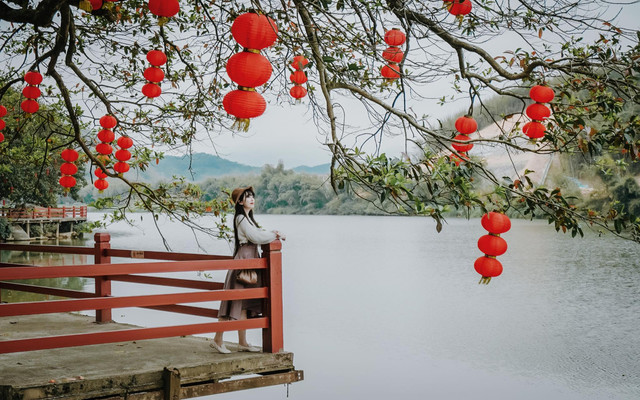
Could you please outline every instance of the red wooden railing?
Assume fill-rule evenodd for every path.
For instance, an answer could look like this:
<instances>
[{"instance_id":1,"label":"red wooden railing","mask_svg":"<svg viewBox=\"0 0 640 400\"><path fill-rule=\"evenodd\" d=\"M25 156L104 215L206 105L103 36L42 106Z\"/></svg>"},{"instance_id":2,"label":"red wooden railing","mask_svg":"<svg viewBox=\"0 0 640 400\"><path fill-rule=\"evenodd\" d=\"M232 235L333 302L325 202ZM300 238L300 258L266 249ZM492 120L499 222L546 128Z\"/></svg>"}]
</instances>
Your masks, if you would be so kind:
<instances>
[{"instance_id":1,"label":"red wooden railing","mask_svg":"<svg viewBox=\"0 0 640 400\"><path fill-rule=\"evenodd\" d=\"M263 317L234 321L221 321L184 325L149 328L140 328L94 333L89 333L11 340L0 340L0 353L4 353L168 337L258 328L262 330L264 352L277 353L283 349L282 287L281 262L281 243L277 241L262 246L263 258L235 260L228 256L115 249L110 248L110 234L96 233L94 247L0 244L0 250L10 250L94 255L95 264L66 266L31 266L0 263L0 288L53 295L72 299L0 304L0 317L4 317L89 310L96 310L96 321L102 323L111 321L111 308L141 307L170 312L217 318L218 310L183 304L200 302L263 298L265 303ZM222 282L214 282L143 275L137 274L242 269L263 269L263 288L224 290ZM199 291L180 293L114 297L111 293L111 281L119 281L194 289ZM90 277L95 279L95 293L8 282L16 280L66 277ZM111 257L153 259L167 261L111 264Z\"/></svg>"},{"instance_id":2,"label":"red wooden railing","mask_svg":"<svg viewBox=\"0 0 640 400\"><path fill-rule=\"evenodd\" d=\"M4 207L0 208L0 217L3 217L11 219L54 219L77 218L87 218L87 206L64 206L62 207L41 207L19 208L10 208Z\"/></svg>"}]
</instances>

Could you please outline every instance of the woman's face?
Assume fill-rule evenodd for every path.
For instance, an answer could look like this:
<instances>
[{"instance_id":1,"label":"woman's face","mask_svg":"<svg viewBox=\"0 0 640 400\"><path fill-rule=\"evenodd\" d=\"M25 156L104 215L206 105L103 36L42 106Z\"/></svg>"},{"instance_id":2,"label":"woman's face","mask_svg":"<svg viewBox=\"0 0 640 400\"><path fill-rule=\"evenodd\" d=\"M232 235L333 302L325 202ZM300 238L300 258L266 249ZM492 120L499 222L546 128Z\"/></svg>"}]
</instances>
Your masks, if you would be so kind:
<instances>
[{"instance_id":1,"label":"woman's face","mask_svg":"<svg viewBox=\"0 0 640 400\"><path fill-rule=\"evenodd\" d=\"M244 193L243 200L239 202L246 210L253 210L253 209L255 205L254 193L248 191Z\"/></svg>"}]
</instances>

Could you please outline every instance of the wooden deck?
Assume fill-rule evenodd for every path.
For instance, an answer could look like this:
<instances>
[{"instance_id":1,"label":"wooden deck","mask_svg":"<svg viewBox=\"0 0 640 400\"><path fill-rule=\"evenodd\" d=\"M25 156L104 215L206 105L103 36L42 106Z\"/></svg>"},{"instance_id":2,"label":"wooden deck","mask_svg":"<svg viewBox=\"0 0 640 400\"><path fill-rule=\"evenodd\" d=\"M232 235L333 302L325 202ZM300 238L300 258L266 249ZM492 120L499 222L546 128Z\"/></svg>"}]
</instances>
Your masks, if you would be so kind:
<instances>
[{"instance_id":1,"label":"wooden deck","mask_svg":"<svg viewBox=\"0 0 640 400\"><path fill-rule=\"evenodd\" d=\"M0 354L0 400L25 400L51 398L70 400L91 399L114 399L140 400L163 399L183 399L252 388L297 382L303 379L303 372L295 370L292 352L268 353L246 353L235 352L236 344L226 343L232 354L222 355L209 347L209 338L187 336L180 337L102 344L86 346ZM138 327L117 323L97 324L93 317L63 313L4 317L0 318L0 341L51 335L62 335L72 332L94 333Z\"/></svg>"}]
</instances>

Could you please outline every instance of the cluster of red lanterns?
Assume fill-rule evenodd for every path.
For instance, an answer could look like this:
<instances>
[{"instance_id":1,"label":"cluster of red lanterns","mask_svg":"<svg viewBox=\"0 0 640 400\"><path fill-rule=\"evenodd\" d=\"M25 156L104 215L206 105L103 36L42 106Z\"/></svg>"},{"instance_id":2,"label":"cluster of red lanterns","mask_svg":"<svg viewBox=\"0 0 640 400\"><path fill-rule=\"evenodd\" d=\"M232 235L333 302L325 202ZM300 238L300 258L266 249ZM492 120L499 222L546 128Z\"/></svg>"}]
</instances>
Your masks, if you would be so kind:
<instances>
[{"instance_id":1,"label":"cluster of red lanterns","mask_svg":"<svg viewBox=\"0 0 640 400\"><path fill-rule=\"evenodd\" d=\"M477 123L474 118L465 115L457 119L455 123L455 128L459 134L454 137L454 140L465 142L472 139L468 136L477 130ZM452 146L460 155L452 154L449 159L459 165L464 160L468 159L467 153L475 146L471 143L459 143L453 142Z\"/></svg>"},{"instance_id":2,"label":"cluster of red lanterns","mask_svg":"<svg viewBox=\"0 0 640 400\"><path fill-rule=\"evenodd\" d=\"M120 148L115 154L115 158L119 161L114 164L113 169L120 175L125 173L129 171L130 167L127 161L131 159L131 154L128 149L133 146L133 142L131 138L127 136L121 136L117 141L117 143Z\"/></svg>"},{"instance_id":3,"label":"cluster of red lanterns","mask_svg":"<svg viewBox=\"0 0 640 400\"><path fill-rule=\"evenodd\" d=\"M472 2L469 0L444 0L444 3L448 10L450 14L460 18L470 13L472 9Z\"/></svg>"},{"instance_id":4,"label":"cluster of red lanterns","mask_svg":"<svg viewBox=\"0 0 640 400\"><path fill-rule=\"evenodd\" d=\"M5 121L2 118L7 115L7 110L5 106L1 105L0 106L0 142L4 141L4 134L1 132L5 129L6 125Z\"/></svg>"},{"instance_id":5,"label":"cluster of red lanterns","mask_svg":"<svg viewBox=\"0 0 640 400\"><path fill-rule=\"evenodd\" d=\"M302 86L302 84L306 83L308 79L304 69L309 62L303 55L298 55L293 58L291 65L294 71L290 76L291 82L295 84L290 90L290 95L294 98L299 100L307 95L307 89Z\"/></svg>"},{"instance_id":6,"label":"cluster of red lanterns","mask_svg":"<svg viewBox=\"0 0 640 400\"><path fill-rule=\"evenodd\" d=\"M109 157L113 152L113 148L111 145L115 138L113 130L117 124L117 121L115 117L107 114L100 118L99 123L103 129L99 131L97 136L100 142L96 146L96 151L100 154L98 156L104 165L108 164L110 157ZM94 182L94 186L101 192L108 187L108 183L106 180L107 174L102 169L97 168L94 173L98 179Z\"/></svg>"},{"instance_id":7,"label":"cluster of red lanterns","mask_svg":"<svg viewBox=\"0 0 640 400\"><path fill-rule=\"evenodd\" d=\"M76 184L76 179L73 175L77 174L78 168L74 162L79 158L79 154L75 149L67 148L61 152L61 158L65 161L60 167L60 171L62 175L59 181L60 185L65 188L65 191L69 191L72 186L73 188Z\"/></svg>"},{"instance_id":8,"label":"cluster of red lanterns","mask_svg":"<svg viewBox=\"0 0 640 400\"><path fill-rule=\"evenodd\" d=\"M179 12L180 8L178 0L149 0L148 5L150 11L159 18L158 21L158 25L162 26L167 22L169 18L174 16Z\"/></svg>"},{"instance_id":9,"label":"cluster of red lanterns","mask_svg":"<svg viewBox=\"0 0 640 400\"><path fill-rule=\"evenodd\" d=\"M250 119L262 115L266 109L266 101L254 88L265 84L271 76L272 67L268 60L259 51L270 46L276 41L278 30L273 20L265 15L252 12L247 12L237 17L232 24L231 31L233 37L245 50L232 56L228 61L226 67L229 78L238 85L238 89L228 92L223 99L223 107L228 114L235 116L236 120L233 125L240 130L247 131L249 127Z\"/></svg>"},{"instance_id":10,"label":"cluster of red lanterns","mask_svg":"<svg viewBox=\"0 0 640 400\"><path fill-rule=\"evenodd\" d=\"M160 66L164 65L167 61L166 55L161 50L152 50L148 52L146 57L151 66L144 71L144 78L148 81L142 88L142 93L149 98L155 98L161 95L162 91L160 86L158 84L164 79L165 75Z\"/></svg>"},{"instance_id":11,"label":"cluster of red lanterns","mask_svg":"<svg viewBox=\"0 0 640 400\"><path fill-rule=\"evenodd\" d=\"M499 235L506 232L511 228L511 221L505 214L494 212L489 212L481 217L481 224L483 228L487 230L489 234L482 236L478 241L478 247L485 255L475 260L474 266L475 270L481 275L480 284L488 284L492 278L500 275L503 270L503 265L495 258L507 252L507 242Z\"/></svg>"},{"instance_id":12,"label":"cluster of red lanterns","mask_svg":"<svg viewBox=\"0 0 640 400\"><path fill-rule=\"evenodd\" d=\"M541 103L550 103L555 96L553 89L547 86L539 85L531 87L529 94L531 98L535 102L527 107L526 112L527 116L533 120L527 123L523 126L523 131L530 139L536 139L544 137L546 128L542 122L551 116L551 110L545 105Z\"/></svg>"},{"instance_id":13,"label":"cluster of red lanterns","mask_svg":"<svg viewBox=\"0 0 640 400\"><path fill-rule=\"evenodd\" d=\"M400 77L400 68L398 64L402 61L404 54L400 46L406 42L406 36L401 30L394 28L385 33L384 40L389 47L382 52L382 57L389 63L381 68L381 75L388 81L392 81Z\"/></svg>"},{"instance_id":14,"label":"cluster of red lanterns","mask_svg":"<svg viewBox=\"0 0 640 400\"><path fill-rule=\"evenodd\" d=\"M21 103L21 107L24 112L31 114L36 113L39 109L39 105L36 99L41 96L41 92L38 86L42 81L43 79L42 75L36 71L29 71L24 75L24 79L27 84L27 86L23 89L22 94L26 99Z\"/></svg>"}]
</instances>

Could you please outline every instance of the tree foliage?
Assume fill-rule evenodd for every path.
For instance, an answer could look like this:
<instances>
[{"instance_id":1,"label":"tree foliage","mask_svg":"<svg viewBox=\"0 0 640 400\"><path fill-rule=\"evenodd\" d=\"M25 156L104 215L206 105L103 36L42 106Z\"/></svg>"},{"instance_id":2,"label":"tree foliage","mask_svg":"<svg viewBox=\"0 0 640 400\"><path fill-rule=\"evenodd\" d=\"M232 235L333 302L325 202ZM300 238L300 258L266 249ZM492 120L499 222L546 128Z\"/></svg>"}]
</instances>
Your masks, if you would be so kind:
<instances>
[{"instance_id":1,"label":"tree foliage","mask_svg":"<svg viewBox=\"0 0 640 400\"><path fill-rule=\"evenodd\" d=\"M45 73L46 102L62 99L72 129L68 138L84 151L93 165L104 166L92 150L98 118L107 113L117 116L119 131L135 138L134 167L145 169L158 155L154 149L185 148L188 153L197 142L209 139L214 147L216 135L228 132L234 122L221 107L223 96L234 88L224 71L227 58L241 50L231 37L230 26L235 17L251 8L270 15L279 27L278 42L265 52L275 71L270 81L259 90L270 100L270 108L287 99L291 58L299 53L308 56L309 98L314 119L332 154L331 182L335 190L345 190L386 205L397 212L431 216L441 225L444 209L516 210L525 215L544 215L559 229L581 234L581 222L596 224L626 236L638 239L638 218L627 209L616 213L614 207L595 213L572 204L561 188L538 187L524 175L515 181L494 175L474 157L458 166L448 161L455 132L430 117L434 101L480 113L484 99L496 93L519 101L523 110L530 101L526 88L543 82L552 85L556 93L546 135L531 146L521 146L521 124L495 138L472 139L518 151L601 154L624 152L631 162L638 157L640 118L624 112L639 101L638 81L640 49L636 30L618 26L618 13L629 14L632 6L606 6L596 1L525 2L474 0L472 13L461 19L451 16L442 1L393 0L379 1L344 0L240 1L181 1L181 12L161 27L142 0L125 0L89 13L79 10L77 0L0 0L0 52L0 102L5 102L8 88L21 86L23 72L33 68ZM123 209L132 204L184 218L202 208L200 203L189 201L175 205L175 193L125 178L129 193L114 201ZM395 26L407 33L400 79L389 83L380 76L384 32ZM148 103L140 93L147 50L162 49L168 57L162 97ZM382 148L389 137L399 137L406 142L405 155L385 155ZM218 201L215 206L221 213L229 205Z\"/></svg>"}]
</instances>

